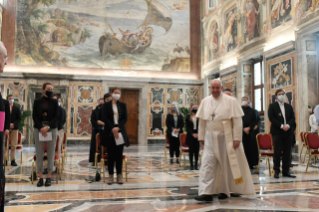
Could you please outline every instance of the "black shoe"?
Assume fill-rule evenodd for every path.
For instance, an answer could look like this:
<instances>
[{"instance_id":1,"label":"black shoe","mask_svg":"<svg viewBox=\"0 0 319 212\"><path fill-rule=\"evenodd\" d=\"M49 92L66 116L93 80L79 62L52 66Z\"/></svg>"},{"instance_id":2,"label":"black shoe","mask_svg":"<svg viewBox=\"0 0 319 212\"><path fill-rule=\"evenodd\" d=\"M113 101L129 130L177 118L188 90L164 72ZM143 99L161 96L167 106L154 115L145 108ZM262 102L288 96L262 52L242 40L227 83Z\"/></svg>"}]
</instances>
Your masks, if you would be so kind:
<instances>
[{"instance_id":1,"label":"black shoe","mask_svg":"<svg viewBox=\"0 0 319 212\"><path fill-rule=\"evenodd\" d=\"M296 178L296 175L294 175L290 173L283 174L284 177Z\"/></svg>"},{"instance_id":2,"label":"black shoe","mask_svg":"<svg viewBox=\"0 0 319 212\"><path fill-rule=\"evenodd\" d=\"M44 185L43 182L43 178L40 178L37 184L37 187L42 187Z\"/></svg>"},{"instance_id":3,"label":"black shoe","mask_svg":"<svg viewBox=\"0 0 319 212\"><path fill-rule=\"evenodd\" d=\"M12 160L11 162L11 166L18 166L16 162L14 161L16 160Z\"/></svg>"},{"instance_id":4,"label":"black shoe","mask_svg":"<svg viewBox=\"0 0 319 212\"><path fill-rule=\"evenodd\" d=\"M195 170L199 170L198 166L196 164L195 166Z\"/></svg>"},{"instance_id":5,"label":"black shoe","mask_svg":"<svg viewBox=\"0 0 319 212\"><path fill-rule=\"evenodd\" d=\"M222 193L221 193L218 198L218 199L223 200L223 199L227 199L228 197L226 194Z\"/></svg>"},{"instance_id":6,"label":"black shoe","mask_svg":"<svg viewBox=\"0 0 319 212\"><path fill-rule=\"evenodd\" d=\"M279 179L279 173L276 172L274 175L274 178Z\"/></svg>"},{"instance_id":7,"label":"black shoe","mask_svg":"<svg viewBox=\"0 0 319 212\"><path fill-rule=\"evenodd\" d=\"M192 166L190 166L190 170L194 170L194 167Z\"/></svg>"},{"instance_id":8,"label":"black shoe","mask_svg":"<svg viewBox=\"0 0 319 212\"><path fill-rule=\"evenodd\" d=\"M202 201L211 202L213 201L213 196L211 195L199 195L201 196L196 196L194 199L198 201Z\"/></svg>"},{"instance_id":9,"label":"black shoe","mask_svg":"<svg viewBox=\"0 0 319 212\"><path fill-rule=\"evenodd\" d=\"M176 163L179 164L179 159L178 160L177 158Z\"/></svg>"},{"instance_id":10,"label":"black shoe","mask_svg":"<svg viewBox=\"0 0 319 212\"><path fill-rule=\"evenodd\" d=\"M170 164L173 164L173 159L171 159L170 162Z\"/></svg>"},{"instance_id":11,"label":"black shoe","mask_svg":"<svg viewBox=\"0 0 319 212\"><path fill-rule=\"evenodd\" d=\"M48 172L47 168L45 168L43 174L48 174Z\"/></svg>"},{"instance_id":12,"label":"black shoe","mask_svg":"<svg viewBox=\"0 0 319 212\"><path fill-rule=\"evenodd\" d=\"M49 178L47 178L45 183L45 187L47 187L51 186L51 179Z\"/></svg>"}]
</instances>

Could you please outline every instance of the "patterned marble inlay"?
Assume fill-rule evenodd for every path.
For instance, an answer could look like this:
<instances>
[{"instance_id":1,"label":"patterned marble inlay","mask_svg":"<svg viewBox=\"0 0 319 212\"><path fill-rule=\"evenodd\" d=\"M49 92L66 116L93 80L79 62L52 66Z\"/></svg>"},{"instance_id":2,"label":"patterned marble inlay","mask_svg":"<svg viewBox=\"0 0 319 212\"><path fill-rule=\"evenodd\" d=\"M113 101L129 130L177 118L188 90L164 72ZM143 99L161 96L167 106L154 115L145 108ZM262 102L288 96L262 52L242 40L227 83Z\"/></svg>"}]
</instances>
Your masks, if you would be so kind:
<instances>
[{"instance_id":1,"label":"patterned marble inlay","mask_svg":"<svg viewBox=\"0 0 319 212\"><path fill-rule=\"evenodd\" d=\"M5 212L40 212L51 211L55 210L60 209L70 204L50 204L48 205L31 205L15 206L11 206L6 209Z\"/></svg>"},{"instance_id":2,"label":"patterned marble inlay","mask_svg":"<svg viewBox=\"0 0 319 212\"><path fill-rule=\"evenodd\" d=\"M293 190L304 189L308 189L319 188L319 185L314 183L315 182L294 182L292 183L287 183L269 184L255 185L255 190L258 191L262 192L263 191L269 191L286 190Z\"/></svg>"},{"instance_id":3,"label":"patterned marble inlay","mask_svg":"<svg viewBox=\"0 0 319 212\"><path fill-rule=\"evenodd\" d=\"M25 101L25 84L23 84L19 82L16 82L12 83L8 83L7 94L7 95L12 94L14 99L18 101L23 102Z\"/></svg>"},{"instance_id":4,"label":"patterned marble inlay","mask_svg":"<svg viewBox=\"0 0 319 212\"><path fill-rule=\"evenodd\" d=\"M277 195L275 196L259 197L260 200L261 198L265 201L276 204L278 206L284 207L287 208L304 208L315 209L319 209L319 197L315 196L297 195Z\"/></svg>"},{"instance_id":5,"label":"patterned marble inlay","mask_svg":"<svg viewBox=\"0 0 319 212\"><path fill-rule=\"evenodd\" d=\"M91 135L92 133L92 129L90 121L92 110L93 112L93 106L78 106L77 121L77 135Z\"/></svg>"},{"instance_id":6,"label":"patterned marble inlay","mask_svg":"<svg viewBox=\"0 0 319 212\"><path fill-rule=\"evenodd\" d=\"M168 88L167 91L167 104L183 104L183 89L181 88Z\"/></svg>"},{"instance_id":7,"label":"patterned marble inlay","mask_svg":"<svg viewBox=\"0 0 319 212\"><path fill-rule=\"evenodd\" d=\"M158 104L163 104L163 100L164 88L154 87L153 87L149 90L151 90L151 104L160 103Z\"/></svg>"},{"instance_id":8,"label":"patterned marble inlay","mask_svg":"<svg viewBox=\"0 0 319 212\"><path fill-rule=\"evenodd\" d=\"M177 194L169 192L173 189L145 189L141 190L119 190L111 191L79 192L61 192L39 193L20 193L16 194L26 196L26 198L19 200L10 202L26 202L39 201L43 202L48 201L56 201L79 200L87 200L88 196L91 199L111 199L124 198L149 197L172 196L185 196L185 194Z\"/></svg>"},{"instance_id":9,"label":"patterned marble inlay","mask_svg":"<svg viewBox=\"0 0 319 212\"><path fill-rule=\"evenodd\" d=\"M150 114L151 117L150 118L151 121L150 132L151 135L162 135L164 134L163 117L164 111L164 107L157 105L159 106L155 106L151 107Z\"/></svg>"},{"instance_id":10,"label":"patterned marble inlay","mask_svg":"<svg viewBox=\"0 0 319 212\"><path fill-rule=\"evenodd\" d=\"M93 103L94 97L94 86L78 86L78 90L77 95L78 103Z\"/></svg>"},{"instance_id":11,"label":"patterned marble inlay","mask_svg":"<svg viewBox=\"0 0 319 212\"><path fill-rule=\"evenodd\" d=\"M197 88L189 88L191 89L186 89L186 105L190 105L192 103L197 105L198 103L198 99L199 89Z\"/></svg>"}]
</instances>

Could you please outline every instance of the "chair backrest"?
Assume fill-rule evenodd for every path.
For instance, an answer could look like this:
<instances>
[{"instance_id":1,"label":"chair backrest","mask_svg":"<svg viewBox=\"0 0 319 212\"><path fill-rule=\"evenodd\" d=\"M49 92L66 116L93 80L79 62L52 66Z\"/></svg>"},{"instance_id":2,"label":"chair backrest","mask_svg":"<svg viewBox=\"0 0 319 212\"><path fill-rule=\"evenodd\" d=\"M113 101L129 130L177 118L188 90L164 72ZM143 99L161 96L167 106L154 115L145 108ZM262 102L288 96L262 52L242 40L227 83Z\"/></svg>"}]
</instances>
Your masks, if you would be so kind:
<instances>
[{"instance_id":1,"label":"chair backrest","mask_svg":"<svg viewBox=\"0 0 319 212\"><path fill-rule=\"evenodd\" d=\"M307 138L308 132L304 132L303 135L304 142L308 147L308 143Z\"/></svg>"},{"instance_id":2,"label":"chair backrest","mask_svg":"<svg viewBox=\"0 0 319 212\"><path fill-rule=\"evenodd\" d=\"M270 133L258 133L256 137L259 150L273 150L273 145L272 134Z\"/></svg>"},{"instance_id":3,"label":"chair backrest","mask_svg":"<svg viewBox=\"0 0 319 212\"><path fill-rule=\"evenodd\" d=\"M55 150L56 151L60 150L59 149L59 135L57 135L56 145Z\"/></svg>"},{"instance_id":4,"label":"chair backrest","mask_svg":"<svg viewBox=\"0 0 319 212\"><path fill-rule=\"evenodd\" d=\"M96 136L96 150L98 150L100 146L100 133L97 133Z\"/></svg>"},{"instance_id":5,"label":"chair backrest","mask_svg":"<svg viewBox=\"0 0 319 212\"><path fill-rule=\"evenodd\" d=\"M188 145L186 145L186 133L185 135L184 133L180 135L180 140L182 148L183 147L188 147Z\"/></svg>"},{"instance_id":6,"label":"chair backrest","mask_svg":"<svg viewBox=\"0 0 319 212\"><path fill-rule=\"evenodd\" d=\"M169 144L169 139L168 141L167 133L165 137L166 141L166 144Z\"/></svg>"},{"instance_id":7,"label":"chair backrest","mask_svg":"<svg viewBox=\"0 0 319 212\"><path fill-rule=\"evenodd\" d=\"M310 150L311 149L318 150L319 148L319 138L317 133L307 133L306 138L307 144Z\"/></svg>"},{"instance_id":8,"label":"chair backrest","mask_svg":"<svg viewBox=\"0 0 319 212\"><path fill-rule=\"evenodd\" d=\"M22 141L22 134L19 130L18 132L18 145L21 145Z\"/></svg>"},{"instance_id":9,"label":"chair backrest","mask_svg":"<svg viewBox=\"0 0 319 212\"><path fill-rule=\"evenodd\" d=\"M67 141L67 136L65 132L64 133L63 142L62 142L65 146Z\"/></svg>"}]
</instances>

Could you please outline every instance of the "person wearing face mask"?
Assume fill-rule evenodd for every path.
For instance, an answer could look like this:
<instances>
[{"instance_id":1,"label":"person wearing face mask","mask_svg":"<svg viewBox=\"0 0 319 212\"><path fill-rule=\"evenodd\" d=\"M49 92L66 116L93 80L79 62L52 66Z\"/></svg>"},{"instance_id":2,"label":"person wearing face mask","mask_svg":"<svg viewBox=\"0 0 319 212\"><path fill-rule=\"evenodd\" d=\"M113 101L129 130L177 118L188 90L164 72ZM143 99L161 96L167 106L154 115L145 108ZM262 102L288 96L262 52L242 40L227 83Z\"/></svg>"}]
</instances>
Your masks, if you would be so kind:
<instances>
[{"instance_id":1,"label":"person wearing face mask","mask_svg":"<svg viewBox=\"0 0 319 212\"><path fill-rule=\"evenodd\" d=\"M92 131L90 148L89 161L89 163L93 163L94 166L95 165L97 164L94 164L95 160L96 146L96 134L99 133L102 127L102 126L98 124L98 115L101 113L103 104L104 104L104 99L102 98L98 100L98 104L96 108L96 109L93 110L91 114L91 119ZM98 161L99 162L100 160L100 156L99 154Z\"/></svg>"},{"instance_id":2,"label":"person wearing face mask","mask_svg":"<svg viewBox=\"0 0 319 212\"><path fill-rule=\"evenodd\" d=\"M10 105L10 132L9 136L11 140L11 150L10 154L11 166L17 166L17 164L15 161L15 157L16 147L18 143L18 136L19 128L19 124L21 120L21 112L19 107L15 105L14 106L14 102L13 95L9 95L8 94L7 99Z\"/></svg>"},{"instance_id":3,"label":"person wearing face mask","mask_svg":"<svg viewBox=\"0 0 319 212\"><path fill-rule=\"evenodd\" d=\"M291 152L293 140L293 134L295 123L295 116L294 111L291 105L284 102L286 97L285 90L283 89L278 89L275 94L277 101L269 105L268 112L268 117L271 124L270 133L272 134L274 147L274 156L273 156L275 175L274 173L274 178L279 178L280 170L280 162L282 157L282 172L283 176L294 178L297 177L290 172L290 162Z\"/></svg>"},{"instance_id":4,"label":"person wearing face mask","mask_svg":"<svg viewBox=\"0 0 319 212\"><path fill-rule=\"evenodd\" d=\"M61 107L61 99L60 97L59 99L57 94L53 94L51 98L54 99L58 101L59 111L58 127L59 143L59 147L55 154L60 156L61 158L61 150L62 144L64 137L64 131L63 127L66 122L66 114L65 110Z\"/></svg>"},{"instance_id":5,"label":"person wearing face mask","mask_svg":"<svg viewBox=\"0 0 319 212\"><path fill-rule=\"evenodd\" d=\"M97 120L98 125L103 126L102 128L104 129L104 127L105 123L101 121L102 117L102 111L101 109L98 115L98 122ZM105 103L111 101L112 99L112 97L110 93L106 93L104 96L104 101ZM100 136L102 136L103 133L100 132Z\"/></svg>"},{"instance_id":6,"label":"person wearing face mask","mask_svg":"<svg viewBox=\"0 0 319 212\"><path fill-rule=\"evenodd\" d=\"M180 164L179 163L180 149L180 136L183 132L184 122L183 117L180 113L179 115L176 105L172 105L171 108L171 113L167 115L166 120L166 124L167 130L166 130L168 141L169 139L170 157L170 163L173 164L174 154L175 152L176 159L176 163Z\"/></svg>"},{"instance_id":7,"label":"person wearing face mask","mask_svg":"<svg viewBox=\"0 0 319 212\"><path fill-rule=\"evenodd\" d=\"M187 115L185 121L186 119L186 131L187 129L186 143L189 147L189 154L190 166L190 170L198 170L198 163L199 149L198 132L198 128L199 120L197 117L196 119L197 107L198 109L197 105L193 105L190 109L191 111L190 115ZM193 161L193 160L193 156L195 156L195 167Z\"/></svg>"},{"instance_id":8,"label":"person wearing face mask","mask_svg":"<svg viewBox=\"0 0 319 212\"><path fill-rule=\"evenodd\" d=\"M43 166L44 144L46 142L47 144L47 168L48 172L47 177L45 182L45 186L51 186L51 172L53 171L54 165L55 150L58 133L59 114L59 110L58 101L51 98L53 94L53 85L50 83L44 83L42 88L43 90L43 95L41 98L34 100L33 110L32 114L34 123L34 136L36 152L36 161L39 174L39 180L36 187L41 187L44 185L43 178L43 173L44 169ZM52 134L52 140L46 141L41 141L40 137L40 133L44 138L48 136L48 133Z\"/></svg>"},{"instance_id":9,"label":"person wearing face mask","mask_svg":"<svg viewBox=\"0 0 319 212\"><path fill-rule=\"evenodd\" d=\"M125 103L119 101L121 96L121 92L119 88L114 88L112 94L112 101L107 102L103 105L102 112L102 120L105 124L104 128L103 139L101 142L103 146L107 147L108 159L108 167L109 177L107 183L110 185L114 183L114 163L116 163L117 183L122 184L124 183L122 175L122 164L124 145L127 147L130 145L125 126L128 118L127 111L127 107ZM124 143L120 143L121 139L122 136Z\"/></svg>"},{"instance_id":10,"label":"person wearing face mask","mask_svg":"<svg viewBox=\"0 0 319 212\"><path fill-rule=\"evenodd\" d=\"M244 96L243 98L242 96L242 109L244 113L244 116L242 117L243 125L243 131L242 138L244 149L244 150L250 169L252 169L258 164L259 156L258 151L258 147L256 141L256 136L254 130L254 129L257 124L255 110L250 107L249 104L249 98L248 96Z\"/></svg>"}]
</instances>

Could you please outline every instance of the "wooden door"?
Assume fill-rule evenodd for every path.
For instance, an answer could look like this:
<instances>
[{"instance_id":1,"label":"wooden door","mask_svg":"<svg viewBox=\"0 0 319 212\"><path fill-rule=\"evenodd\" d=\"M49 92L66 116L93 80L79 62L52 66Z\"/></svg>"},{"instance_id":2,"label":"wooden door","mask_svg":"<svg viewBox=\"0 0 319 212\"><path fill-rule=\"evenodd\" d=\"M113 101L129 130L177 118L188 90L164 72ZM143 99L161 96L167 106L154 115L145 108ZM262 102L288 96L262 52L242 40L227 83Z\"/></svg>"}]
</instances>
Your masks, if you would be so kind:
<instances>
[{"instance_id":1,"label":"wooden door","mask_svg":"<svg viewBox=\"0 0 319 212\"><path fill-rule=\"evenodd\" d=\"M138 118L139 98L139 90L135 90L123 89L121 91L121 97L120 101L126 103L127 107L128 117L126 128L129 140L131 144L138 144Z\"/></svg>"}]
</instances>

